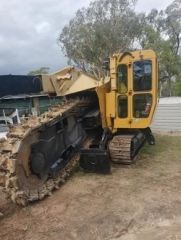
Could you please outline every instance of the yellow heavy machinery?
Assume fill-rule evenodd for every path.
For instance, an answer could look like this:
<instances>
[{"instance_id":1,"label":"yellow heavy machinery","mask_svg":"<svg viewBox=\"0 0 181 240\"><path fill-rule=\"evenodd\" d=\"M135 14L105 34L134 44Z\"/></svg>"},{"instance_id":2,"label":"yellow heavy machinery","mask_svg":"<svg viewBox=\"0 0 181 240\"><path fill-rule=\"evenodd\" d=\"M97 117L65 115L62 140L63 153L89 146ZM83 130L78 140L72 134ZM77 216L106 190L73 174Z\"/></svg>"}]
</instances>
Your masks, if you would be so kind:
<instances>
[{"instance_id":1,"label":"yellow heavy machinery","mask_svg":"<svg viewBox=\"0 0 181 240\"><path fill-rule=\"evenodd\" d=\"M111 169L111 161L117 163L130 164L134 162L138 152L147 140L152 145L156 143L149 127L153 116L157 101L157 90L158 76L157 59L155 53L151 50L142 50L138 51L115 54L104 62L104 70L107 76L98 80L72 67L68 67L54 74L42 76L42 86L43 92L65 97L62 105L54 106L47 112L37 117L31 117L20 125L15 126L11 128L6 141L1 141L0 149L1 153L0 160L0 168L1 184L14 202L23 205L30 202L42 199L64 182L78 163L86 171L105 173L110 173Z\"/></svg>"}]
</instances>

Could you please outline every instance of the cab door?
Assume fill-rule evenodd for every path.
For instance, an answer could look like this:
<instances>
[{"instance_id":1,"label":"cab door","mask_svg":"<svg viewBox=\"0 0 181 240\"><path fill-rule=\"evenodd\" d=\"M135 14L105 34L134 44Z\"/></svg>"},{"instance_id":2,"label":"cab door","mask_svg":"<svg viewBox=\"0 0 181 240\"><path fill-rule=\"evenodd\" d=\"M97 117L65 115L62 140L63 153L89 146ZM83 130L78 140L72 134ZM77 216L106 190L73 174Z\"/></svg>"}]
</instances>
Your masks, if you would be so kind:
<instances>
[{"instance_id":1,"label":"cab door","mask_svg":"<svg viewBox=\"0 0 181 240\"><path fill-rule=\"evenodd\" d=\"M115 124L117 124L123 128L124 128L131 127L127 125L130 125L129 121L131 116L130 105L129 89L131 88L130 82L128 81L130 77L129 64L123 61L122 63L118 65L117 70L117 91L116 95L117 107L117 117L115 120Z\"/></svg>"},{"instance_id":2,"label":"cab door","mask_svg":"<svg viewBox=\"0 0 181 240\"><path fill-rule=\"evenodd\" d=\"M158 78L157 71L158 73L157 65L157 61L155 53L151 50L144 50L142 51L137 51L126 54L119 58L117 65L117 112L116 117L114 123L114 128L145 128L149 126L151 122L157 101L157 86Z\"/></svg>"}]
</instances>

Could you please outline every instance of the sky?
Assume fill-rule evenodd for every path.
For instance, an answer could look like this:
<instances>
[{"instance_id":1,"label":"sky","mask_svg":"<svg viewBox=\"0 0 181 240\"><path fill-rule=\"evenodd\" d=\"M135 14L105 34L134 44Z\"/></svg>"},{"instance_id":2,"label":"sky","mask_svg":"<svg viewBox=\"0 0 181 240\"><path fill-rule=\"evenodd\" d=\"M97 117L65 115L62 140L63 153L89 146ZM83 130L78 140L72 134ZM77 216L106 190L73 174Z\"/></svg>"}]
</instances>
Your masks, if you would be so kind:
<instances>
[{"instance_id":1,"label":"sky","mask_svg":"<svg viewBox=\"0 0 181 240\"><path fill-rule=\"evenodd\" d=\"M0 0L0 75L7 74L26 74L31 71L38 69L41 67L49 67L51 72L58 70L67 65L67 60L63 54L60 46L58 43L58 37L63 27L68 24L69 20L75 16L75 12L80 8L89 6L90 0L14 0ZM136 8L136 12L149 12L152 8L163 9L170 4L173 0L138 0Z\"/></svg>"}]
</instances>

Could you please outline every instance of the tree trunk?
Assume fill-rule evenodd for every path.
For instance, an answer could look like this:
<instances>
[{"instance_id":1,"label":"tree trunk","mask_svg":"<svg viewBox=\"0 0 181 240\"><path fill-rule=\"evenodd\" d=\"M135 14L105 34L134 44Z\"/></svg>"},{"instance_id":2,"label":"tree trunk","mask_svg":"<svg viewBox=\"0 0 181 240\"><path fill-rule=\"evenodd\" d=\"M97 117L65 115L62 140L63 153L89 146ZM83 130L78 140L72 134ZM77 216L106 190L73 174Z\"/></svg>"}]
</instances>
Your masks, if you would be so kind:
<instances>
[{"instance_id":1,"label":"tree trunk","mask_svg":"<svg viewBox=\"0 0 181 240\"><path fill-rule=\"evenodd\" d=\"M169 93L170 98L172 95L171 82L171 78L169 77L168 81Z\"/></svg>"}]
</instances>

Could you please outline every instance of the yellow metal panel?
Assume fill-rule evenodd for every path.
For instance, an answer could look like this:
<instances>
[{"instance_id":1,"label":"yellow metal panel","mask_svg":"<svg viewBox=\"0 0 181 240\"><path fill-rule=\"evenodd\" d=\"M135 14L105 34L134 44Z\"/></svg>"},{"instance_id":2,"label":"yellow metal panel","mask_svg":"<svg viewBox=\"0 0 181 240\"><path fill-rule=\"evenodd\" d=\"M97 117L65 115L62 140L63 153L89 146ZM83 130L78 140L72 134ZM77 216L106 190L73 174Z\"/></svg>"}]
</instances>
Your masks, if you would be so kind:
<instances>
[{"instance_id":1,"label":"yellow metal panel","mask_svg":"<svg viewBox=\"0 0 181 240\"><path fill-rule=\"evenodd\" d=\"M52 83L52 77L50 75L46 74L43 74L41 75L42 79L42 84L43 92L53 94L51 93L56 93L55 89Z\"/></svg>"},{"instance_id":2,"label":"yellow metal panel","mask_svg":"<svg viewBox=\"0 0 181 240\"><path fill-rule=\"evenodd\" d=\"M115 91L113 91L109 93L106 93L106 117L108 117L115 118L116 114L116 104L115 99L116 101L116 96Z\"/></svg>"},{"instance_id":3,"label":"yellow metal panel","mask_svg":"<svg viewBox=\"0 0 181 240\"><path fill-rule=\"evenodd\" d=\"M106 93L110 91L110 82L107 83L101 86L96 88L96 90L98 98L100 110L102 125L103 129L104 128L108 127L108 124L106 120Z\"/></svg>"},{"instance_id":4,"label":"yellow metal panel","mask_svg":"<svg viewBox=\"0 0 181 240\"><path fill-rule=\"evenodd\" d=\"M57 72L56 74L52 76L52 82L56 92L57 96L64 96L86 90L95 88L99 85L99 81L93 77L88 75L84 73L79 70L72 67L73 68L68 68L61 72L62 71ZM67 73L66 71L67 69Z\"/></svg>"},{"instance_id":5,"label":"yellow metal panel","mask_svg":"<svg viewBox=\"0 0 181 240\"><path fill-rule=\"evenodd\" d=\"M113 129L113 121L116 116L116 95L115 91L113 91L109 93L106 93L106 120L107 124L110 129Z\"/></svg>"}]
</instances>

